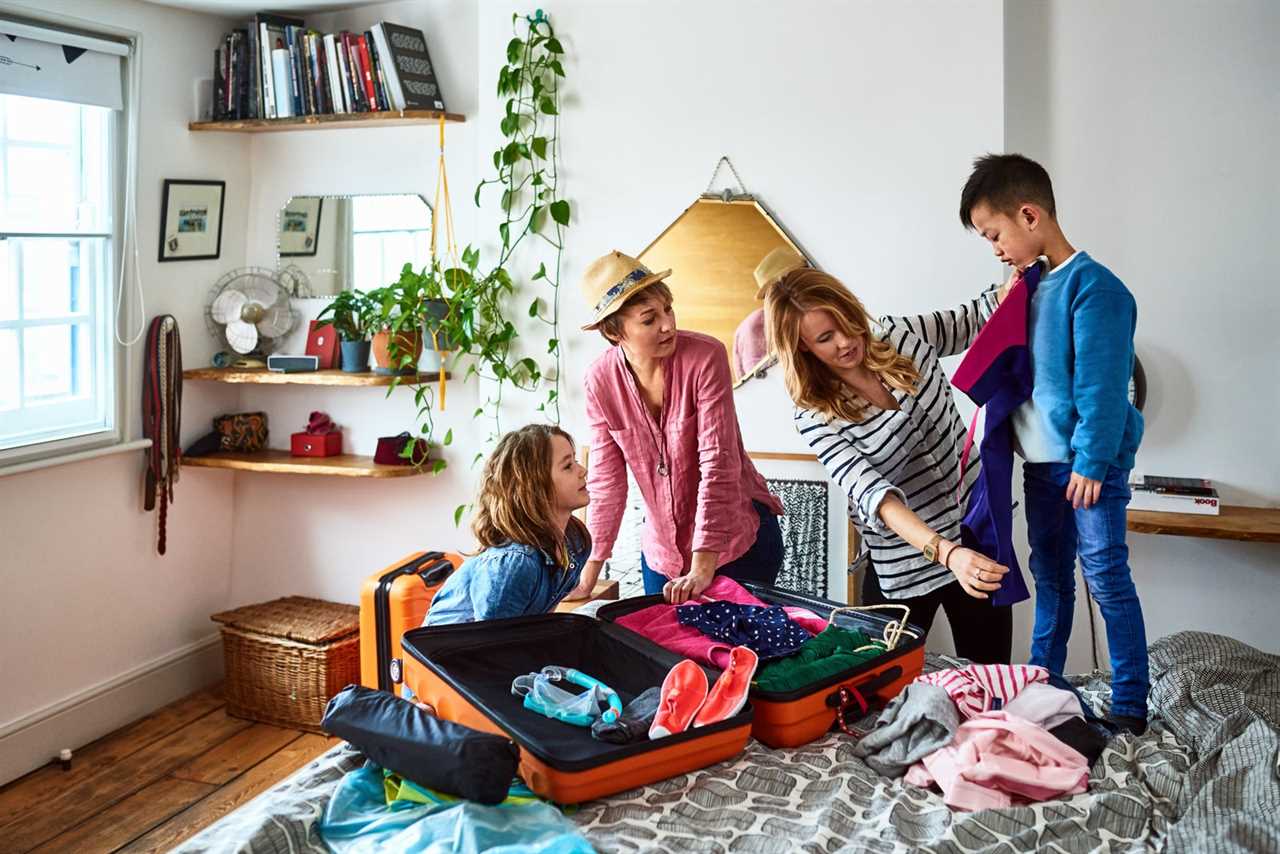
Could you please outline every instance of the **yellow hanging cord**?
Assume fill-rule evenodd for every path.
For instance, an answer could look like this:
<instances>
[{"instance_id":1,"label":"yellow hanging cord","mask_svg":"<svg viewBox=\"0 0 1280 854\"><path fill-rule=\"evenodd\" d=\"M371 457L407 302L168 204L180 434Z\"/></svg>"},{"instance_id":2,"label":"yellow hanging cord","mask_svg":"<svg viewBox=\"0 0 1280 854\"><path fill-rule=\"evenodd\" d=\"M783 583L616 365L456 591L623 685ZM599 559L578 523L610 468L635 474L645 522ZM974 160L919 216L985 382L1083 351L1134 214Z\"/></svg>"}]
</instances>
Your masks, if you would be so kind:
<instances>
[{"instance_id":1,"label":"yellow hanging cord","mask_svg":"<svg viewBox=\"0 0 1280 854\"><path fill-rule=\"evenodd\" d=\"M439 152L437 182L432 210L431 248L433 267L437 259L437 238L440 230L439 226L441 219L447 219L445 248L448 258L456 269L461 266L459 260L454 232L453 216L449 194L445 158L445 119L442 113L439 118ZM438 329L431 330L432 345L440 364L439 379L439 410L444 411L446 407L446 374L444 357L439 345ZM441 204L443 194L443 209Z\"/></svg>"}]
</instances>

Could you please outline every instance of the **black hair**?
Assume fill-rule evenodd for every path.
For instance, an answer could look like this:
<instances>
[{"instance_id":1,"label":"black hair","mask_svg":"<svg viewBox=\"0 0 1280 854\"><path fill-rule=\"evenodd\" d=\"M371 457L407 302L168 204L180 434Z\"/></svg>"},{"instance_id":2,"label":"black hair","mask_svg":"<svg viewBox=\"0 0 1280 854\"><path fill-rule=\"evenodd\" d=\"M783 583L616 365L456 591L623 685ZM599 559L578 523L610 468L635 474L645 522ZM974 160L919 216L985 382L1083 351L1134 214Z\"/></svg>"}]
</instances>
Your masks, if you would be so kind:
<instances>
[{"instance_id":1,"label":"black hair","mask_svg":"<svg viewBox=\"0 0 1280 854\"><path fill-rule=\"evenodd\" d=\"M975 159L973 170L961 192L960 219L966 229L973 229L972 212L977 205L985 203L995 210L1012 216L1021 204L1031 202L1041 207L1051 216L1056 217L1056 209L1051 180L1046 170L1038 163L1020 154L989 154Z\"/></svg>"}]
</instances>

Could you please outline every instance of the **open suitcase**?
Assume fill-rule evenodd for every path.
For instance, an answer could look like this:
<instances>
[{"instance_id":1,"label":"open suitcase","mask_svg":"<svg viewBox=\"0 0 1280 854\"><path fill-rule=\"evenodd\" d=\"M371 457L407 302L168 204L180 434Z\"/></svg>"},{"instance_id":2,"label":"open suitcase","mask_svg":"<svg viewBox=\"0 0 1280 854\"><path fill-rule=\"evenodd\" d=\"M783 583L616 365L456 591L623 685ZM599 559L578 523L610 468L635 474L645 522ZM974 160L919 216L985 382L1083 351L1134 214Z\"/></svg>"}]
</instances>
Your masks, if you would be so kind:
<instances>
[{"instance_id":1,"label":"open suitcase","mask_svg":"<svg viewBox=\"0 0 1280 854\"><path fill-rule=\"evenodd\" d=\"M579 614L551 614L415 629L403 636L405 683L419 699L431 704L439 717L481 730L509 736L520 748L520 776L535 793L560 803L579 803L682 774L730 758L743 750L751 732L751 704L729 720L656 740L620 745L595 740L587 729L556 721L523 707L521 698L511 695L512 679L552 664L575 668L604 682L619 694L624 706L645 689L659 685L680 657L623 628ZM717 671L704 667L712 684Z\"/></svg>"},{"instance_id":2,"label":"open suitcase","mask_svg":"<svg viewBox=\"0 0 1280 854\"><path fill-rule=\"evenodd\" d=\"M773 748L801 746L820 737L840 721L858 719L869 709L886 704L923 671L925 638L920 628L908 625L915 638L905 633L893 650L805 689L786 693L768 692L753 687L749 696L754 712L752 733L755 738ZM851 611L841 604L775 588L745 583L744 588L767 604L805 608L826 619L837 609L836 625L845 628L859 628L873 638L880 638L893 616L884 616L874 611ZM661 595L630 598L603 606L596 612L599 620L612 623L624 615L664 602Z\"/></svg>"},{"instance_id":3,"label":"open suitcase","mask_svg":"<svg viewBox=\"0 0 1280 854\"><path fill-rule=\"evenodd\" d=\"M368 577L362 587L360 601L360 665L361 683L367 687L396 692L396 685L401 682L401 663L403 659L399 640L406 631L422 625L432 600L452 571L461 564L462 558L456 554L433 551L415 553Z\"/></svg>"}]
</instances>

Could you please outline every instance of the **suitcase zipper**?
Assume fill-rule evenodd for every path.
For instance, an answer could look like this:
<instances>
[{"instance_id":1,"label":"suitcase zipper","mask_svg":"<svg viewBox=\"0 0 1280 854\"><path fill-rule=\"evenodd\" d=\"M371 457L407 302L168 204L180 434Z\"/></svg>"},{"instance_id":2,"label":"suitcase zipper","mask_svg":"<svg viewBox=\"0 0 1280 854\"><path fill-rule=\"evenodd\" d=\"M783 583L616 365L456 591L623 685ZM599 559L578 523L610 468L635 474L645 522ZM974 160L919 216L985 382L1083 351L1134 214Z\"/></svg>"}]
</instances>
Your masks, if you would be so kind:
<instances>
[{"instance_id":1,"label":"suitcase zipper","mask_svg":"<svg viewBox=\"0 0 1280 854\"><path fill-rule=\"evenodd\" d=\"M388 571L381 576L374 594L374 604L377 659L377 681L379 690L390 691L394 680L391 673L392 645L390 625L390 593L396 579L406 574L420 574L426 587L443 581L452 570L452 564L445 559L442 552L432 551L409 563ZM419 572L426 564L430 564L424 572ZM442 559L446 566L438 565Z\"/></svg>"}]
</instances>

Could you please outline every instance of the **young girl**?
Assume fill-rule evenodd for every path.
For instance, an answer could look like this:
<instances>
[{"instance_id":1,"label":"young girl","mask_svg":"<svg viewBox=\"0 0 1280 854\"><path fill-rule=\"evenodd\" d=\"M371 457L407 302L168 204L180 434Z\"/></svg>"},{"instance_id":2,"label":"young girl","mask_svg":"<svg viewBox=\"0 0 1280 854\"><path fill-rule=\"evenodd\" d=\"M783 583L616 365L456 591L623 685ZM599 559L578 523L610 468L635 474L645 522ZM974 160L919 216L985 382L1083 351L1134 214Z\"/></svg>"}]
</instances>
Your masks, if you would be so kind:
<instances>
[{"instance_id":1,"label":"young girl","mask_svg":"<svg viewBox=\"0 0 1280 854\"><path fill-rule=\"evenodd\" d=\"M983 663L1009 663L1013 628L1010 606L994 607L988 598L1009 569L960 544L962 521L979 466L977 459L960 475L959 460L966 433L938 358L963 352L995 310L1005 290L994 287L955 310L910 317L881 317L882 334L874 333L872 319L862 305L834 276L804 267L763 284L768 335L783 367L786 387L796 405L795 424L839 488L848 494L850 515L858 523L871 560L862 591L865 602L908 605L911 622L928 631L939 607L945 609L958 655Z\"/></svg>"},{"instance_id":2,"label":"young girl","mask_svg":"<svg viewBox=\"0 0 1280 854\"><path fill-rule=\"evenodd\" d=\"M432 602L425 624L430 626L550 612L577 584L591 546L585 525L570 514L588 503L584 468L576 461L571 437L557 426L532 424L504 435L485 465L472 529L482 550L468 559L450 576Z\"/></svg>"}]
</instances>

